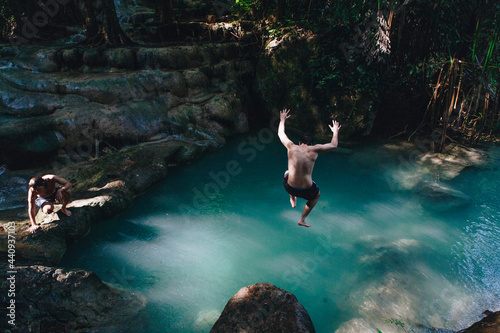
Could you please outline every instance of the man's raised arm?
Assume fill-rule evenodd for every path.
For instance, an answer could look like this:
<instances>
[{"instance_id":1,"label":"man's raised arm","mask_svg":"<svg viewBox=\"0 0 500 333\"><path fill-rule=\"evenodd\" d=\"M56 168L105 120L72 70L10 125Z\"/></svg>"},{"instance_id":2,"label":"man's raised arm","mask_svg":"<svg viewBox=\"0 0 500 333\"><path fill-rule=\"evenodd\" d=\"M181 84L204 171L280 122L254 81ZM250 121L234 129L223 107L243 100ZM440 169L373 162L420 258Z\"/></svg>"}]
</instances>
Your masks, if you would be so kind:
<instances>
[{"instance_id":1,"label":"man's raised arm","mask_svg":"<svg viewBox=\"0 0 500 333\"><path fill-rule=\"evenodd\" d=\"M280 139L280 140L285 147L288 148L293 145L293 143L287 136L285 132L285 123L286 119L290 117L289 112L289 110L283 109L280 113L280 123L278 129L278 135Z\"/></svg>"},{"instance_id":2,"label":"man's raised arm","mask_svg":"<svg viewBox=\"0 0 500 333\"><path fill-rule=\"evenodd\" d=\"M314 151L318 152L326 152L334 149L337 148L338 144L338 133L341 126L337 121L333 120L331 125L329 125L330 128L332 132L332 139L330 143L322 144L318 144L313 146Z\"/></svg>"}]
</instances>

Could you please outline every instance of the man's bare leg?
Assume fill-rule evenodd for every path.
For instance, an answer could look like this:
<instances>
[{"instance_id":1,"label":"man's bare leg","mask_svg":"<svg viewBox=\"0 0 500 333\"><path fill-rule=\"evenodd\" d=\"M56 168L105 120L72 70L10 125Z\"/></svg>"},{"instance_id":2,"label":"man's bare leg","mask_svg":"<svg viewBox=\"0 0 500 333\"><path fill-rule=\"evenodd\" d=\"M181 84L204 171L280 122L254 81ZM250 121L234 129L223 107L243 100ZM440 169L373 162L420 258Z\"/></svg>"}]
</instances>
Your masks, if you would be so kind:
<instances>
[{"instance_id":1,"label":"man's bare leg","mask_svg":"<svg viewBox=\"0 0 500 333\"><path fill-rule=\"evenodd\" d=\"M320 192L319 192L316 198L308 201L307 202L305 206L304 210L300 219L298 223L299 226L310 227L311 225L305 222L305 218L307 217L318 201L320 196Z\"/></svg>"},{"instance_id":2,"label":"man's bare leg","mask_svg":"<svg viewBox=\"0 0 500 333\"><path fill-rule=\"evenodd\" d=\"M297 200L295 196L290 195L290 202L293 209L294 207L295 209L296 205ZM288 170L286 170L284 174L284 178L286 178L288 173Z\"/></svg>"},{"instance_id":3,"label":"man's bare leg","mask_svg":"<svg viewBox=\"0 0 500 333\"><path fill-rule=\"evenodd\" d=\"M71 216L71 212L68 210L67 210L66 206L69 202L70 195L66 191L62 191L62 203L61 212L67 216Z\"/></svg>"}]
</instances>

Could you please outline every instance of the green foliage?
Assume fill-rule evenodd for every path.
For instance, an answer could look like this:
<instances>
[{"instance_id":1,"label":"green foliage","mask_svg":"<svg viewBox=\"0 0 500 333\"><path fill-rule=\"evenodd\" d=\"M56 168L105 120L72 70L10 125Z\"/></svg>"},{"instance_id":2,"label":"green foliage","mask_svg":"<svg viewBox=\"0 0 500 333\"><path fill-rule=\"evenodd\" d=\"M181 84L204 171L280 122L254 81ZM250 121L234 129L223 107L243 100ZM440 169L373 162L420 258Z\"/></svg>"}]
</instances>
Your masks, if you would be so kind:
<instances>
[{"instance_id":1,"label":"green foliage","mask_svg":"<svg viewBox=\"0 0 500 333\"><path fill-rule=\"evenodd\" d=\"M317 35L319 42L309 62L312 84L318 96L333 94L354 96L359 93L379 103L378 114L382 119L386 113L392 124L401 119L401 129L408 125L415 128L424 116L432 93L431 89L445 63L457 60L465 64L465 73L461 91L477 91L477 96L459 98L467 109L486 94L490 95L489 112L483 102L480 107L472 108L471 117L464 120L474 123L473 135L477 138L480 131L489 130L499 123L498 116L498 93L494 91L500 78L500 59L499 55L500 33L500 3L489 0L464 0L431 2L419 1L402 2L398 1L385 2L364 0L352 1L285 1L286 9L282 16L277 15L277 1L253 1L247 1L247 15L266 20L269 32L275 34L284 27L293 25L294 29L307 29ZM380 27L380 18L386 19L390 48L387 53L372 54L379 47L381 39L377 32ZM442 113L450 106L442 104ZM437 124L430 122L431 129ZM434 121L442 117L435 116Z\"/></svg>"},{"instance_id":2,"label":"green foliage","mask_svg":"<svg viewBox=\"0 0 500 333\"><path fill-rule=\"evenodd\" d=\"M0 0L0 40L6 40L11 30L14 23L14 18L7 3L7 0Z\"/></svg>"}]
</instances>

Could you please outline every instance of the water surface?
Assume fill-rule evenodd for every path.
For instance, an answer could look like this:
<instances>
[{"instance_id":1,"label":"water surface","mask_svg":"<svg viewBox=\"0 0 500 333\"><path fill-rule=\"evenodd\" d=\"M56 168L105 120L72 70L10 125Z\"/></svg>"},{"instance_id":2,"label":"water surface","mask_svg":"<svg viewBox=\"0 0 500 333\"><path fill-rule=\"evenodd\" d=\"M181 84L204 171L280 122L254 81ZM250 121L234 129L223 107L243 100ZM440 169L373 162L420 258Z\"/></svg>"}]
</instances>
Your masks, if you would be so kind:
<instances>
[{"instance_id":1,"label":"water surface","mask_svg":"<svg viewBox=\"0 0 500 333\"><path fill-rule=\"evenodd\" d=\"M313 226L307 229L296 225L306 201L299 199L297 208L292 209L282 185L282 177L286 167L286 151L276 138L261 131L232 140L223 149L187 166L172 171L166 180L136 200L132 207L118 217L94 226L88 237L69 248L61 266L93 270L105 281L118 287L141 291L148 299L149 332L208 332L227 302L241 287L260 282L268 282L293 293L308 311L318 332L376 332L376 327L384 332L398 332L399 326L388 321L400 321L417 332L431 332L431 327L458 330L481 318L481 311L499 309L500 242L498 186L500 173L495 166L467 170L446 185L469 196L468 204L459 204L448 210L443 210L447 203L434 204L401 184L420 175L418 167L398 154L387 160L371 153L378 145L355 148L352 152L338 151L321 155L318 159L313 176L321 190L321 198L307 220ZM440 175L430 175L430 180L438 179Z\"/></svg>"}]
</instances>

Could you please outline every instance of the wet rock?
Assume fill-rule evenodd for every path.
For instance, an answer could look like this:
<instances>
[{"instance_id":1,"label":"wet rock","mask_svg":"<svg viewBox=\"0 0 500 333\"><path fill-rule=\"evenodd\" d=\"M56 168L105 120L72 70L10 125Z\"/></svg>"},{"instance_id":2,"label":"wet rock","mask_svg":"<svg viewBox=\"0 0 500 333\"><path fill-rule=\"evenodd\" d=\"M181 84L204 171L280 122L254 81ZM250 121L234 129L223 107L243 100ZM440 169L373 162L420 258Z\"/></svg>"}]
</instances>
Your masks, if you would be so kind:
<instances>
[{"instance_id":1,"label":"wet rock","mask_svg":"<svg viewBox=\"0 0 500 333\"><path fill-rule=\"evenodd\" d=\"M15 282L16 286L15 309L15 326L11 326L13 332L108 332L141 331L146 302L144 297L140 293L115 289L106 284L93 272L81 270L72 270L59 269L42 266L30 266L26 267L16 267ZM3 290L8 290L8 282L5 269L2 269L2 278L0 283ZM1 313L3 318L7 317L7 305L3 300Z\"/></svg>"},{"instance_id":2,"label":"wet rock","mask_svg":"<svg viewBox=\"0 0 500 333\"><path fill-rule=\"evenodd\" d=\"M74 68L78 68L81 64L81 56L78 49L76 48L72 48L74 49L66 49L62 50L61 54L63 62L67 67Z\"/></svg>"},{"instance_id":3,"label":"wet rock","mask_svg":"<svg viewBox=\"0 0 500 333\"><path fill-rule=\"evenodd\" d=\"M461 333L496 333L500 332L500 311L494 312L486 311L487 316L480 321L474 324L468 328L459 332Z\"/></svg>"},{"instance_id":4,"label":"wet rock","mask_svg":"<svg viewBox=\"0 0 500 333\"><path fill-rule=\"evenodd\" d=\"M191 71L186 71L183 73L190 95L197 95L207 90L209 83L207 76L205 74L198 70L189 70Z\"/></svg>"},{"instance_id":5,"label":"wet rock","mask_svg":"<svg viewBox=\"0 0 500 333\"><path fill-rule=\"evenodd\" d=\"M245 132L248 128L246 118L242 112L241 104L233 96L223 95L216 95L215 97L206 103L205 107L211 116L218 120L225 125L225 133L229 134Z\"/></svg>"},{"instance_id":6,"label":"wet rock","mask_svg":"<svg viewBox=\"0 0 500 333\"><path fill-rule=\"evenodd\" d=\"M48 153L53 152L60 148L64 146L65 139L59 132L53 131L46 131L22 143L20 147L27 152L40 153Z\"/></svg>"},{"instance_id":7,"label":"wet rock","mask_svg":"<svg viewBox=\"0 0 500 333\"><path fill-rule=\"evenodd\" d=\"M64 230L57 227L62 223L57 212L48 216L43 216L38 223L42 226L37 232L32 234L27 231L30 225L27 215L27 209L26 212L24 222L16 223L16 262L20 264L39 264L54 265L58 263L66 251L66 242ZM7 250L6 246L7 242L5 233L0 233L0 238L2 241L2 246L0 250L0 256L5 254Z\"/></svg>"},{"instance_id":8,"label":"wet rock","mask_svg":"<svg viewBox=\"0 0 500 333\"><path fill-rule=\"evenodd\" d=\"M34 72L48 73L58 71L60 67L57 60L57 49L41 49L34 47L25 47L21 52L13 61L16 65L22 68L30 70Z\"/></svg>"},{"instance_id":9,"label":"wet rock","mask_svg":"<svg viewBox=\"0 0 500 333\"><path fill-rule=\"evenodd\" d=\"M14 176L12 174L5 166L0 166L0 211L22 207L26 206L26 195L28 187L28 180L20 177Z\"/></svg>"},{"instance_id":10,"label":"wet rock","mask_svg":"<svg viewBox=\"0 0 500 333\"><path fill-rule=\"evenodd\" d=\"M134 60L135 60L135 56L134 52L130 49L126 48L120 48L116 49L112 49L104 51L104 58L106 59L108 66L112 67L130 69L134 69L135 65Z\"/></svg>"},{"instance_id":11,"label":"wet rock","mask_svg":"<svg viewBox=\"0 0 500 333\"><path fill-rule=\"evenodd\" d=\"M67 105L73 105L86 102L85 98L79 96L71 95L41 94L12 87L4 83L0 83L0 113L8 116L25 117L47 116L53 114L58 109L62 108Z\"/></svg>"},{"instance_id":12,"label":"wet rock","mask_svg":"<svg viewBox=\"0 0 500 333\"><path fill-rule=\"evenodd\" d=\"M103 59L101 54L98 50L92 49L83 52L83 62L88 65L94 66L99 65L103 62Z\"/></svg>"},{"instance_id":13,"label":"wet rock","mask_svg":"<svg viewBox=\"0 0 500 333\"><path fill-rule=\"evenodd\" d=\"M313 324L306 310L298 301L294 295L269 283L259 283L242 288L230 299L219 318L210 331L211 333L242 332L305 332L315 332Z\"/></svg>"},{"instance_id":14,"label":"wet rock","mask_svg":"<svg viewBox=\"0 0 500 333\"><path fill-rule=\"evenodd\" d=\"M136 61L139 68L148 69L180 70L184 69L189 67L189 59L179 49L175 48L142 48L137 51L136 56Z\"/></svg>"}]
</instances>

